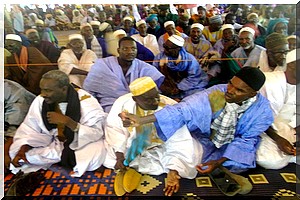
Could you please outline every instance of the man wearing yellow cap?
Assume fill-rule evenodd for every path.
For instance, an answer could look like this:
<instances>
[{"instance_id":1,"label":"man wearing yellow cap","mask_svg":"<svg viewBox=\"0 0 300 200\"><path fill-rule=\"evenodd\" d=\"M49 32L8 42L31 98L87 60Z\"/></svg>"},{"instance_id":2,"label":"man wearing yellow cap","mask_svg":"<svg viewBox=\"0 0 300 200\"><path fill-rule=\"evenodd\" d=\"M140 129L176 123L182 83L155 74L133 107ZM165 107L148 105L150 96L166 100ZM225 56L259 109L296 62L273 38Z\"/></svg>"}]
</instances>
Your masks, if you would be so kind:
<instances>
[{"instance_id":1,"label":"man wearing yellow cap","mask_svg":"<svg viewBox=\"0 0 300 200\"><path fill-rule=\"evenodd\" d=\"M296 102L296 85L300 83L296 79L296 69L297 71L296 61L298 62L300 58L296 53L300 49L295 49L288 53L286 58L287 68L285 72L281 71L267 72L265 73L266 81L261 91L264 96L270 101L275 120L273 124L261 135L262 139L257 152L257 163L261 166L267 169L280 169L292 162L296 162L296 149L294 145L296 141L296 130L299 129L299 120L297 124L296 117L297 113L296 106L298 106Z\"/></svg>"},{"instance_id":2,"label":"man wearing yellow cap","mask_svg":"<svg viewBox=\"0 0 300 200\"><path fill-rule=\"evenodd\" d=\"M165 191L165 195L170 196L179 189L179 181L180 177L194 179L197 173L195 169L196 164L201 160L202 150L200 145L196 151L194 146L195 142L184 124L167 142L163 142L157 135L155 126L152 124L126 128L122 124L122 120L117 116L121 112L126 112L133 113L140 116L146 116L155 112L163 108L164 106L176 104L176 101L159 94L156 84L150 77L141 77L132 82L129 86L131 92L122 96L116 100L108 116L106 126L106 143L108 153L104 165L109 168L124 170L125 166L129 166L144 174L157 175L168 173Z\"/></svg>"}]
</instances>

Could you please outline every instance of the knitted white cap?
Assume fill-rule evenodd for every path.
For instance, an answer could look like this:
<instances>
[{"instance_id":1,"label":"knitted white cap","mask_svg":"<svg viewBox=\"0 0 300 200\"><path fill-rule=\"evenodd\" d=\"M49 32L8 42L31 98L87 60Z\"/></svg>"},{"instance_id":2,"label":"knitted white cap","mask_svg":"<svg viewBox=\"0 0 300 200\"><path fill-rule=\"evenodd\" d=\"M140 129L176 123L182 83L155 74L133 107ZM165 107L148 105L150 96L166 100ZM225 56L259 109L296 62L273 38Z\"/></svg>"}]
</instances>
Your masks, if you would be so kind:
<instances>
[{"instance_id":1,"label":"knitted white cap","mask_svg":"<svg viewBox=\"0 0 300 200\"><path fill-rule=\"evenodd\" d=\"M15 34L7 34L5 38L7 39L5 40L13 40L17 41L22 42L22 40L20 36Z\"/></svg>"},{"instance_id":2,"label":"knitted white cap","mask_svg":"<svg viewBox=\"0 0 300 200\"><path fill-rule=\"evenodd\" d=\"M101 23L101 25L99 26L99 30L102 31L104 31L110 24L106 22L105 22Z\"/></svg>"},{"instance_id":3,"label":"knitted white cap","mask_svg":"<svg viewBox=\"0 0 300 200\"><path fill-rule=\"evenodd\" d=\"M175 28L175 23L172 21L166 21L164 24L164 28L165 28L170 25L173 25Z\"/></svg>"},{"instance_id":4,"label":"knitted white cap","mask_svg":"<svg viewBox=\"0 0 300 200\"><path fill-rule=\"evenodd\" d=\"M115 31L114 30L113 35L115 38L119 36L120 35L125 35L126 36L127 35L125 31L122 29L120 29Z\"/></svg>"},{"instance_id":5,"label":"knitted white cap","mask_svg":"<svg viewBox=\"0 0 300 200\"><path fill-rule=\"evenodd\" d=\"M199 23L195 23L191 25L191 29L196 28L198 28L202 31L204 28L205 27L201 24Z\"/></svg>"},{"instance_id":6,"label":"knitted white cap","mask_svg":"<svg viewBox=\"0 0 300 200\"><path fill-rule=\"evenodd\" d=\"M226 24L222 25L221 29L222 31L226 29L230 29L229 28L234 30L234 26L231 24Z\"/></svg>"},{"instance_id":7,"label":"knitted white cap","mask_svg":"<svg viewBox=\"0 0 300 200\"><path fill-rule=\"evenodd\" d=\"M246 27L242 28L239 32L239 37L241 33L244 32L250 32L254 37L255 33L254 29L253 29L249 27Z\"/></svg>"},{"instance_id":8,"label":"knitted white cap","mask_svg":"<svg viewBox=\"0 0 300 200\"><path fill-rule=\"evenodd\" d=\"M100 22L98 21L92 21L91 20L90 25L95 25L100 26Z\"/></svg>"},{"instance_id":9,"label":"knitted white cap","mask_svg":"<svg viewBox=\"0 0 300 200\"><path fill-rule=\"evenodd\" d=\"M69 41L73 40L74 39L79 39L83 40L83 38L81 34L72 34L68 36Z\"/></svg>"},{"instance_id":10,"label":"knitted white cap","mask_svg":"<svg viewBox=\"0 0 300 200\"><path fill-rule=\"evenodd\" d=\"M173 35L169 37L168 40L172 42L174 44L181 47L184 45L184 40L181 36L175 35Z\"/></svg>"},{"instance_id":11,"label":"knitted white cap","mask_svg":"<svg viewBox=\"0 0 300 200\"><path fill-rule=\"evenodd\" d=\"M132 17L126 16L128 17L123 18L123 21L128 20L132 22L133 22L133 21Z\"/></svg>"},{"instance_id":12,"label":"knitted white cap","mask_svg":"<svg viewBox=\"0 0 300 200\"><path fill-rule=\"evenodd\" d=\"M142 24L146 24L145 20L139 20L141 21L136 22L136 27L138 27Z\"/></svg>"}]
</instances>

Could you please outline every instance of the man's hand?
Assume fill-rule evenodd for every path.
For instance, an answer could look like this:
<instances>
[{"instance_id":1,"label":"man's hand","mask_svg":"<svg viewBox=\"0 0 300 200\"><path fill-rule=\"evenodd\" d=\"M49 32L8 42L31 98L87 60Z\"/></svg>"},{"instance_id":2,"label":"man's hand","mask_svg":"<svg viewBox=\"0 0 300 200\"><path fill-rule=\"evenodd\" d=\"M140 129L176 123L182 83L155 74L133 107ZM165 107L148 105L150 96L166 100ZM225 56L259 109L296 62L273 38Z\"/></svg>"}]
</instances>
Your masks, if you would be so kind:
<instances>
[{"instance_id":1,"label":"man's hand","mask_svg":"<svg viewBox=\"0 0 300 200\"><path fill-rule=\"evenodd\" d=\"M49 123L54 124L65 124L63 125L67 124L67 123L69 119L70 118L62 114L55 112L47 112L47 119Z\"/></svg>"},{"instance_id":2,"label":"man's hand","mask_svg":"<svg viewBox=\"0 0 300 200\"><path fill-rule=\"evenodd\" d=\"M126 168L123 163L125 159L124 156L124 154L120 152L116 152L116 159L117 161L114 167L115 170L122 170Z\"/></svg>"},{"instance_id":3,"label":"man's hand","mask_svg":"<svg viewBox=\"0 0 300 200\"><path fill-rule=\"evenodd\" d=\"M125 127L137 127L141 125L140 122L140 117L137 116L133 114L131 114L127 112L122 112L118 115L122 120L124 128Z\"/></svg>"},{"instance_id":4,"label":"man's hand","mask_svg":"<svg viewBox=\"0 0 300 200\"><path fill-rule=\"evenodd\" d=\"M163 191L164 191L165 196L172 196L173 193L177 193L180 187L179 180L181 178L176 170L170 170L168 174L167 175L167 181L166 186Z\"/></svg>"},{"instance_id":5,"label":"man's hand","mask_svg":"<svg viewBox=\"0 0 300 200\"><path fill-rule=\"evenodd\" d=\"M282 137L280 137L275 141L279 149L285 153L289 155L295 155L296 150L295 149L291 143L289 141Z\"/></svg>"},{"instance_id":6,"label":"man's hand","mask_svg":"<svg viewBox=\"0 0 300 200\"><path fill-rule=\"evenodd\" d=\"M217 160L212 160L208 161L208 162L197 165L196 168L201 174L208 174L215 170L220 164L221 163Z\"/></svg>"},{"instance_id":7,"label":"man's hand","mask_svg":"<svg viewBox=\"0 0 300 200\"><path fill-rule=\"evenodd\" d=\"M25 145L21 146L21 147L14 159L13 158L12 163L15 167L19 167L21 166L19 162L21 160L22 160L26 163L28 164L29 163L26 157L25 153L31 149L32 149L32 147L28 145Z\"/></svg>"}]
</instances>

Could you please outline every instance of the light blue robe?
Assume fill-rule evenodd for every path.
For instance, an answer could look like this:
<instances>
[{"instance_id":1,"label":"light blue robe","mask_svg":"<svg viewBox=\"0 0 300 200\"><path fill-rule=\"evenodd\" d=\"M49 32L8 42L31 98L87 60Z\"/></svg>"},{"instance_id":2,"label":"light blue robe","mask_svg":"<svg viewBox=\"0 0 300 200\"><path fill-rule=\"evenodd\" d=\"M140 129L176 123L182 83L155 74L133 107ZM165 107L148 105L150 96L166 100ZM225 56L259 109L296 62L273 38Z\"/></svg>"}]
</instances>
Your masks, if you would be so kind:
<instances>
[{"instance_id":1,"label":"light blue robe","mask_svg":"<svg viewBox=\"0 0 300 200\"><path fill-rule=\"evenodd\" d=\"M154 80L158 87L160 86L164 79L164 75L161 74L156 68L151 65L144 62L138 59L134 59L132 63L125 76L124 75L121 67L118 62L117 57L112 56L105 58L101 59L97 59L92 67L85 80L83 86L84 89L90 93L96 98L103 108L105 112L109 112L111 107L117 98L121 96L130 92L129 88L129 84L136 79L140 77L147 76L151 77Z\"/></svg>"},{"instance_id":2,"label":"light blue robe","mask_svg":"<svg viewBox=\"0 0 300 200\"><path fill-rule=\"evenodd\" d=\"M209 93L214 90L226 91L228 86L223 84L214 86L208 89L194 94L184 99L179 103L173 106L167 106L154 114L157 120L155 123L159 137L166 142L174 133L178 129L185 124L196 139L201 142L204 149L204 153L202 162L206 162L210 160L216 160L225 157L229 159L222 164L234 172L244 171L247 169L256 167L256 152L260 139L259 135L267 129L273 123L273 115L268 100L260 94L257 95L257 100L247 109L239 120L236 126L235 138L231 143L224 145L219 149L210 141L209 137L211 133L210 127L212 122L221 112L212 113L208 96Z\"/></svg>"}]
</instances>

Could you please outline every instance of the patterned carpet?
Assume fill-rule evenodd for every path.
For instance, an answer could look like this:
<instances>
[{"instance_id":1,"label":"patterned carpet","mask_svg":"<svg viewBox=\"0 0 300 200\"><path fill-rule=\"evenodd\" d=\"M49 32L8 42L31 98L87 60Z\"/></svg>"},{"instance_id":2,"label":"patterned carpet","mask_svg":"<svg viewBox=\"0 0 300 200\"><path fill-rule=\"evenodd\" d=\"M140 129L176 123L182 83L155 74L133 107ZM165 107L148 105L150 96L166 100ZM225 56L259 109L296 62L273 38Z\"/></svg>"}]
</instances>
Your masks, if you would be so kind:
<instances>
[{"instance_id":1,"label":"patterned carpet","mask_svg":"<svg viewBox=\"0 0 300 200\"><path fill-rule=\"evenodd\" d=\"M31 199L64 199L68 200L73 199L143 199L167 199L163 195L163 191L166 175L156 176L143 175L139 186L136 190L129 194L125 194L123 198L115 197L113 186L115 174L112 170L104 168L98 171L92 172L87 172L80 178L72 178L67 171L58 166L52 166L51 170L43 171L46 178L32 194L26 196ZM288 200L298 199L296 193L296 185L298 185L299 181L296 175L296 164L291 164L280 170L266 170L258 167L242 174L245 177L249 179L253 186L252 191L246 195L237 195L234 199L269 199L273 200L284 199L290 199ZM181 179L181 187L178 193L173 196L172 199L188 200L233 199L223 195L207 175L197 175L199 176L192 180L185 179ZM5 177L4 184L4 192L6 192L12 183L13 175L11 173ZM18 197L17 199L23 199Z\"/></svg>"}]
</instances>

